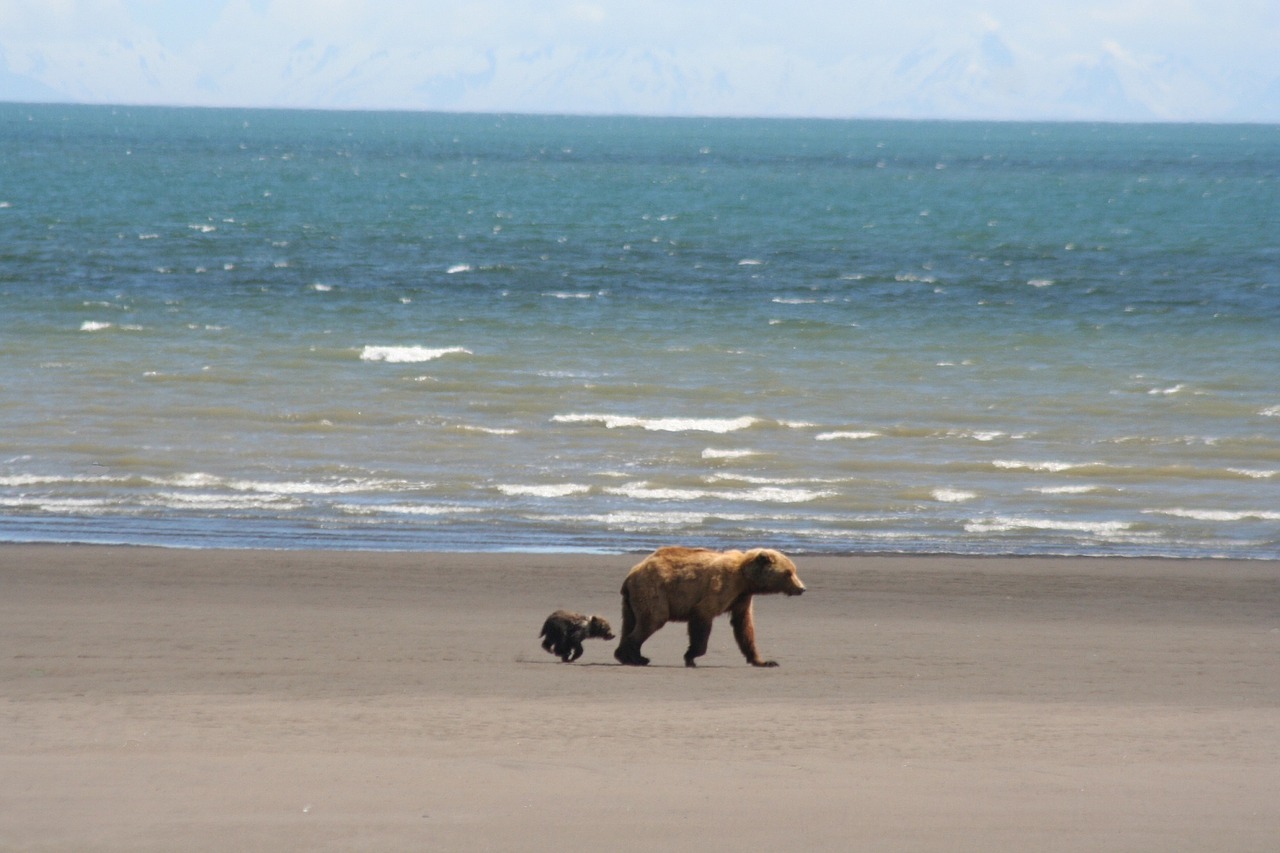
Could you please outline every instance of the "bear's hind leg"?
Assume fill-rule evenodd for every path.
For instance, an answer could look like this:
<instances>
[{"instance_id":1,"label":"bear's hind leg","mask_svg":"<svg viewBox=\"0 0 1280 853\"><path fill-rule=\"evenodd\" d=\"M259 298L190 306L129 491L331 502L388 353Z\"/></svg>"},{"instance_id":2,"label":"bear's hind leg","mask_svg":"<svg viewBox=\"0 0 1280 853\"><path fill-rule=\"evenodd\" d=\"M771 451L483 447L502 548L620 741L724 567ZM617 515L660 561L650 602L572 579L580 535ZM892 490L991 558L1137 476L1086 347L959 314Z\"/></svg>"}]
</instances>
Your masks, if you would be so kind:
<instances>
[{"instance_id":1,"label":"bear's hind leg","mask_svg":"<svg viewBox=\"0 0 1280 853\"><path fill-rule=\"evenodd\" d=\"M640 653L640 646L653 631L641 634L638 630L636 613L632 606L628 587L624 584L622 591L622 625L619 635L619 644L614 654L616 660L625 665L643 666L649 664L649 659L644 657Z\"/></svg>"},{"instance_id":2,"label":"bear's hind leg","mask_svg":"<svg viewBox=\"0 0 1280 853\"><path fill-rule=\"evenodd\" d=\"M647 620L637 620L636 627L628 634L624 635L615 653L615 658L623 664L644 666L650 663L649 659L643 656L640 651L643 643L665 623L652 624Z\"/></svg>"}]
</instances>

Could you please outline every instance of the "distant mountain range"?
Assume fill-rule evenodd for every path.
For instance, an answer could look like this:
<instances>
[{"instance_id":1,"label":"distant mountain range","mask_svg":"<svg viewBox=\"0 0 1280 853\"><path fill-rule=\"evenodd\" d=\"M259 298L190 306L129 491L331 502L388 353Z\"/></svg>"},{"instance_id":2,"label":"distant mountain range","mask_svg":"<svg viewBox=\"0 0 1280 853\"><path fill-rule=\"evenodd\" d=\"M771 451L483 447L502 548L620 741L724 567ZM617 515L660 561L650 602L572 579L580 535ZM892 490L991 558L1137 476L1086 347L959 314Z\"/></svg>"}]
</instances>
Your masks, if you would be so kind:
<instances>
[{"instance_id":1,"label":"distant mountain range","mask_svg":"<svg viewBox=\"0 0 1280 853\"><path fill-rule=\"evenodd\" d=\"M1047 58L1030 54L991 32L938 36L897 57L791 57L764 50L755 55L635 49L597 50L550 46L537 50L385 50L304 39L283 50L262 50L200 59L172 53L159 44L122 41L101 47L93 56L61 56L54 52L6 56L0 49L0 100L325 108L372 108L512 112L933 118L1280 122L1280 77L1270 78L1226 68L1204 68L1184 58L1135 59L1114 46L1104 46L1092 55Z\"/></svg>"}]
</instances>

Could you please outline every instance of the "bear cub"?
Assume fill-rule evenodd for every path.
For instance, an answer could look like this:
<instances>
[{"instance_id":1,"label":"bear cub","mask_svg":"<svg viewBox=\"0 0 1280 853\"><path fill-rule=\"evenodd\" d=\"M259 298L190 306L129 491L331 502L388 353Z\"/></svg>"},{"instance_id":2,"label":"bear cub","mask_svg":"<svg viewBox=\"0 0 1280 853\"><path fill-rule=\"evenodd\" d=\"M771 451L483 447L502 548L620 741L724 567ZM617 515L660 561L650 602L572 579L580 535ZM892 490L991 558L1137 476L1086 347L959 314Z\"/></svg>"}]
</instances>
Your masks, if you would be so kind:
<instances>
[{"instance_id":1,"label":"bear cub","mask_svg":"<svg viewBox=\"0 0 1280 853\"><path fill-rule=\"evenodd\" d=\"M582 641L590 638L615 639L608 621L598 616L589 616L558 609L546 618L539 636L544 638L542 648L546 651L561 657L562 662L572 662L583 655Z\"/></svg>"}]
</instances>

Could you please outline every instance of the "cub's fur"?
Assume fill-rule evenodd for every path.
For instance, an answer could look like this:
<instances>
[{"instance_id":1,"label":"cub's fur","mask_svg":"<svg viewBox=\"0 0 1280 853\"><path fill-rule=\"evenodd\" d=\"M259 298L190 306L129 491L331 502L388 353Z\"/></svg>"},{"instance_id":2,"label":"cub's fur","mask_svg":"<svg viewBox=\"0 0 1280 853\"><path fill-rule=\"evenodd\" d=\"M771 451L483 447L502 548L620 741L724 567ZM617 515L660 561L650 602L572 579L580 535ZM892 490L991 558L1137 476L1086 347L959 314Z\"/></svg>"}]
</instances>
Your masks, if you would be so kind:
<instances>
[{"instance_id":1,"label":"cub's fur","mask_svg":"<svg viewBox=\"0 0 1280 853\"><path fill-rule=\"evenodd\" d=\"M561 657L562 662L571 662L581 657L584 651L582 641L589 638L615 639L608 621L598 616L589 616L558 609L546 618L539 636L544 638L542 645L543 650Z\"/></svg>"}]
</instances>

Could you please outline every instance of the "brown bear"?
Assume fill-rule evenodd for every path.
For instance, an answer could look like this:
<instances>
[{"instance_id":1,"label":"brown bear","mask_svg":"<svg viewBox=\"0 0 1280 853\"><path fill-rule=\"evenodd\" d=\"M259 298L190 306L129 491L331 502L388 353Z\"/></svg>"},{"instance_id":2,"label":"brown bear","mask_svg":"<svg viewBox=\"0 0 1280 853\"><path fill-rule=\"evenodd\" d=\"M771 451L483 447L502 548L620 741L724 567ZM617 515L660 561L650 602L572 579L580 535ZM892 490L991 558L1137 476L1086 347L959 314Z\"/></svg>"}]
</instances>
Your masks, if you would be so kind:
<instances>
[{"instance_id":1,"label":"brown bear","mask_svg":"<svg viewBox=\"0 0 1280 853\"><path fill-rule=\"evenodd\" d=\"M561 657L562 662L571 662L581 657L584 651L582 641L587 638L615 639L608 621L598 616L588 616L563 610L557 610L546 619L539 636L545 638L542 644L544 650Z\"/></svg>"},{"instance_id":2,"label":"brown bear","mask_svg":"<svg viewBox=\"0 0 1280 853\"><path fill-rule=\"evenodd\" d=\"M640 654L642 643L668 621L688 622L690 645L683 658L687 667L696 667L695 659L705 654L713 620L722 613L730 612L735 638L747 661L755 666L772 667L778 663L760 658L755 645L752 600L755 594L801 595L805 590L792 561L777 550L764 549L718 552L702 548L664 547L652 553L630 571L621 589L623 621L620 641L614 657L625 665L647 665L650 660Z\"/></svg>"}]
</instances>

